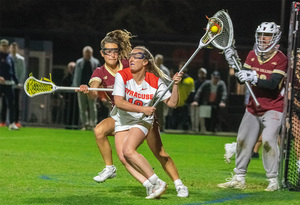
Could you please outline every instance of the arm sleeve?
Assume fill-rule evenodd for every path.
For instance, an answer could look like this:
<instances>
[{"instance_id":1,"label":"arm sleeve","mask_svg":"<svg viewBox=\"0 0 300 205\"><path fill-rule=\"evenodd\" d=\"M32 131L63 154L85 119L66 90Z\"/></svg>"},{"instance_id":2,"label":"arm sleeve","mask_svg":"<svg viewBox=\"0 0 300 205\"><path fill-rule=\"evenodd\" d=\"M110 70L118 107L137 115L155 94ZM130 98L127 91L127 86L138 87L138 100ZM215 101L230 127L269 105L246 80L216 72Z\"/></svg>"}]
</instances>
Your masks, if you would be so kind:
<instances>
[{"instance_id":1,"label":"arm sleeve","mask_svg":"<svg viewBox=\"0 0 300 205\"><path fill-rule=\"evenodd\" d=\"M168 88L165 83L164 83L162 79L159 79L158 82L158 86L157 93L155 98L159 98L163 93L166 89L169 89ZM165 94L162 98L161 101L165 101L164 100L171 97L171 92L168 90Z\"/></svg>"},{"instance_id":2,"label":"arm sleeve","mask_svg":"<svg viewBox=\"0 0 300 205\"><path fill-rule=\"evenodd\" d=\"M259 79L258 78L257 87L262 88L264 88L272 90L276 88L277 88L284 76L278 73L272 73L271 78L269 80L265 80Z\"/></svg>"},{"instance_id":3,"label":"arm sleeve","mask_svg":"<svg viewBox=\"0 0 300 205\"><path fill-rule=\"evenodd\" d=\"M100 84L100 86L102 82L102 78L101 80L102 76L100 70L100 68L96 68L93 73L89 81L89 84L90 86L93 81L98 81Z\"/></svg>"},{"instance_id":4,"label":"arm sleeve","mask_svg":"<svg viewBox=\"0 0 300 205\"><path fill-rule=\"evenodd\" d=\"M113 95L121 96L125 97L125 86L124 81L121 75L122 74L117 73L115 77L114 90L112 94Z\"/></svg>"}]
</instances>

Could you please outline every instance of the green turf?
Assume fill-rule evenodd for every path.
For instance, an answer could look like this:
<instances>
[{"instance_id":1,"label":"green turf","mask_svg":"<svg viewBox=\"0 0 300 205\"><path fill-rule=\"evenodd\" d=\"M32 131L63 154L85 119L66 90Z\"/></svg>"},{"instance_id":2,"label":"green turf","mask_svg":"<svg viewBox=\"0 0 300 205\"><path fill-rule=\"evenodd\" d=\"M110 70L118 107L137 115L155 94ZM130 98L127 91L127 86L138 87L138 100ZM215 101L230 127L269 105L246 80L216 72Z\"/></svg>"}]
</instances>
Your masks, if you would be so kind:
<instances>
[{"instance_id":1,"label":"green turf","mask_svg":"<svg viewBox=\"0 0 300 205\"><path fill-rule=\"evenodd\" d=\"M14 204L76 204L80 205L89 204L128 204L132 205L163 204L262 204L299 204L300 192L278 191L269 193L264 191L268 184L266 180L261 159L254 159L250 163L246 180L248 187L244 190L229 190L217 188L218 183L225 182L225 178L230 177L234 167L233 163L229 165L225 163L223 158L224 150L224 143L235 141L235 136L227 137L163 134L162 138L166 149L175 162L182 180L189 189L191 195L187 198L178 198L173 183L164 172L158 162L153 156L146 144L142 145L139 150L149 161L154 168L157 175L168 183L168 188L165 195L159 200L145 200L145 188L136 181L125 169L118 160L115 151L113 137L109 138L113 146L114 161L117 168L117 177L100 184L94 182L92 178L105 166L96 145L92 131L86 131L39 128L23 128L19 131L8 131L5 127L0 129L0 205Z\"/></svg>"}]
</instances>

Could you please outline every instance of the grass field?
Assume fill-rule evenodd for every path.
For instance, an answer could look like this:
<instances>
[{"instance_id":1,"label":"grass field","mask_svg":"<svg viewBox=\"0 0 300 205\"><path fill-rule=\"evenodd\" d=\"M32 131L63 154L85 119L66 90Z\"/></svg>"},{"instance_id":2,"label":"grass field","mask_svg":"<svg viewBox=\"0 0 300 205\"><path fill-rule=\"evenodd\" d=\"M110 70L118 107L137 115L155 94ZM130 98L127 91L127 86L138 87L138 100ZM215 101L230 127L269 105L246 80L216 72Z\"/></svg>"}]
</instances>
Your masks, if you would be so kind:
<instances>
[{"instance_id":1,"label":"grass field","mask_svg":"<svg viewBox=\"0 0 300 205\"><path fill-rule=\"evenodd\" d=\"M139 150L149 161L154 168L159 177L168 183L168 188L165 195L159 200L146 200L145 188L136 181L125 169L118 160L115 151L113 137L109 138L113 148L114 161L117 168L117 177L100 184L94 182L92 178L105 167L96 145L92 131L86 131L39 128L23 128L19 131L10 131L6 128L0 127L0 205L39 204L47 205L54 204L70 204L74 205L95 204L103 205L114 204L146 205L151 204L187 204L191 205L202 204L299 204L300 198L300 193L288 191L265 192L264 189L268 186L262 164L261 158L252 160L249 166L248 173L246 180L248 187L244 190L230 190L218 188L217 183L225 182L225 178L230 177L234 167L234 163L228 165L224 161L224 143L235 141L235 136L229 137L206 136L194 135L162 134L162 138L166 149L175 162L182 180L189 189L191 195L187 198L177 198L174 184L163 171L159 163L153 156L146 144L142 145Z\"/></svg>"}]
</instances>

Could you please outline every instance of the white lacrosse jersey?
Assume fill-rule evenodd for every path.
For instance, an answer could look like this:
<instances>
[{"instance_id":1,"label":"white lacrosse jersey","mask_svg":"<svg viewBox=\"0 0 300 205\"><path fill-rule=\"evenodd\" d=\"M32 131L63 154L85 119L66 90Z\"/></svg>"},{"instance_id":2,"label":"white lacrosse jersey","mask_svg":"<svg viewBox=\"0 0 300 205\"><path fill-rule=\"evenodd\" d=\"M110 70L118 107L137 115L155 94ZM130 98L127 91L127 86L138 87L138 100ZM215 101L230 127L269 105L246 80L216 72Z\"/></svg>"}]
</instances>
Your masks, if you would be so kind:
<instances>
[{"instance_id":1,"label":"white lacrosse jersey","mask_svg":"<svg viewBox=\"0 0 300 205\"><path fill-rule=\"evenodd\" d=\"M125 97L125 100L131 103L141 106L152 106L167 88L166 84L158 77L151 73L147 72L145 78L142 83L138 85L133 78L130 68L127 68L120 71L116 74L113 95ZM112 118L116 121L121 125L129 125L142 124L147 123L152 124L154 119L153 115L147 117L144 113L130 112L122 110L114 106L114 107L111 113ZM170 91L167 91L165 95L162 97L161 101L162 101L170 97L171 95Z\"/></svg>"}]
</instances>

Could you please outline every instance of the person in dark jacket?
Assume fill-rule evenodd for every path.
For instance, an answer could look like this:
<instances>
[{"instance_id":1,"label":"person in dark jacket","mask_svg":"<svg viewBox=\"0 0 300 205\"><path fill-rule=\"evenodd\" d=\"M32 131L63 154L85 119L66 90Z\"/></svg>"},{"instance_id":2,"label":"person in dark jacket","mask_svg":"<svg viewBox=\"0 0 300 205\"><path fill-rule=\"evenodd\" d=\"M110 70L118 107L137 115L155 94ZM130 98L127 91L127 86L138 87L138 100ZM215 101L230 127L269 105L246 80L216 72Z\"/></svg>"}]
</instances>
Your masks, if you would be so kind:
<instances>
[{"instance_id":1,"label":"person in dark jacket","mask_svg":"<svg viewBox=\"0 0 300 205\"><path fill-rule=\"evenodd\" d=\"M16 126L14 116L14 107L15 99L14 101L15 96L14 94L13 85L17 85L18 81L15 74L13 59L9 56L9 41L5 39L0 40L0 96L4 95L9 111L9 130L16 130L20 129Z\"/></svg>"},{"instance_id":2,"label":"person in dark jacket","mask_svg":"<svg viewBox=\"0 0 300 205\"><path fill-rule=\"evenodd\" d=\"M211 75L211 80L206 80L198 89L194 97L194 102L191 103L191 106L207 105L211 106L211 116L208 122L207 130L215 132L216 131L220 131L219 118L219 112L220 108L222 108L226 107L227 93L226 85L224 81L220 79L220 74L218 71L214 71Z\"/></svg>"}]
</instances>

